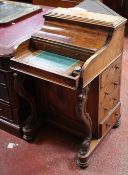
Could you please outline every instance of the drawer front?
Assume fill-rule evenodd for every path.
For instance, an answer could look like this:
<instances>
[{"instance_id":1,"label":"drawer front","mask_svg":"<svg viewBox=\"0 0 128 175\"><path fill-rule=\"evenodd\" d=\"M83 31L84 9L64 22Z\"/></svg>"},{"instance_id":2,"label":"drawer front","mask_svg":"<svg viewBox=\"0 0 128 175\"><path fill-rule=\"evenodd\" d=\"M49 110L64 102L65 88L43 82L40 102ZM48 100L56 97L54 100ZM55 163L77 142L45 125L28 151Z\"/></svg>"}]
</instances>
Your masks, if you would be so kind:
<instances>
[{"instance_id":1,"label":"drawer front","mask_svg":"<svg viewBox=\"0 0 128 175\"><path fill-rule=\"evenodd\" d=\"M3 86L0 85L0 100L5 102L8 103L9 103L9 100L8 91L7 87Z\"/></svg>"},{"instance_id":2,"label":"drawer front","mask_svg":"<svg viewBox=\"0 0 128 175\"><path fill-rule=\"evenodd\" d=\"M4 104L0 102L0 118L10 121L13 121L13 118L10 106L6 104Z\"/></svg>"},{"instance_id":3,"label":"drawer front","mask_svg":"<svg viewBox=\"0 0 128 175\"><path fill-rule=\"evenodd\" d=\"M1 71L0 72L0 85L6 85L6 82L4 73Z\"/></svg>"},{"instance_id":4,"label":"drawer front","mask_svg":"<svg viewBox=\"0 0 128 175\"><path fill-rule=\"evenodd\" d=\"M101 122L99 128L100 126L100 136L102 136L106 134L113 126L120 117L120 107L119 107L105 120L102 124Z\"/></svg>"},{"instance_id":5,"label":"drawer front","mask_svg":"<svg viewBox=\"0 0 128 175\"><path fill-rule=\"evenodd\" d=\"M117 104L120 100L120 81L118 80L119 81L114 81L114 82L109 84L103 88L101 90L99 96L100 94L99 110L99 121L102 121L108 114Z\"/></svg>"},{"instance_id":6,"label":"drawer front","mask_svg":"<svg viewBox=\"0 0 128 175\"><path fill-rule=\"evenodd\" d=\"M103 87L114 80L115 80L115 81L119 79L121 72L121 64L122 60L120 56L115 62L111 65L101 74L100 79L100 87L102 88Z\"/></svg>"}]
</instances>

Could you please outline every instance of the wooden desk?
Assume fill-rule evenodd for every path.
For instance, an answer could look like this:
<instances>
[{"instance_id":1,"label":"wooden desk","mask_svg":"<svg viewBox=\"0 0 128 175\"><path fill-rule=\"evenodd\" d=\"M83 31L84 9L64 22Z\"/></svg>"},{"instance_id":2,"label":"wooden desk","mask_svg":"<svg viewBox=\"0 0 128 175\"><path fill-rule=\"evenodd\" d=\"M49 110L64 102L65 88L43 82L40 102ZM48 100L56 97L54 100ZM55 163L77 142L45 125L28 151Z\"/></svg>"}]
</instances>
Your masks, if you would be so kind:
<instances>
[{"instance_id":1,"label":"wooden desk","mask_svg":"<svg viewBox=\"0 0 128 175\"><path fill-rule=\"evenodd\" d=\"M18 96L15 91L14 86L14 79L13 72L10 68L10 58L12 58L14 53L13 53L15 45L19 42L24 41L25 39L30 37L30 35L41 28L43 22L42 15L42 11L39 7L35 7L31 5L25 5L17 3L11 2L0 1L0 7L2 10L0 14L2 17L0 15L0 128L13 134L19 137L22 137L22 126L26 117L25 111L23 109L26 105L26 103L22 101L22 99L18 97ZM11 17L13 18L10 18L10 14L12 14ZM21 11L18 11L18 7L19 9ZM28 12L27 10L28 7Z\"/></svg>"},{"instance_id":2,"label":"wooden desk","mask_svg":"<svg viewBox=\"0 0 128 175\"><path fill-rule=\"evenodd\" d=\"M45 15L46 20L42 30L33 35L30 40L30 35L41 28L43 24L42 12L37 10L39 13L35 15L31 15L23 20L22 18L9 21L5 21L1 22L0 31L1 40L0 51L0 127L9 132L23 138L28 141L32 140L40 126L41 122L49 122L75 135L84 139L77 157L77 162L79 166L84 168L88 166L88 160L95 149L112 127L119 127L120 111L120 86L121 64L123 45L124 24L126 20L120 17L116 17L117 14L102 5L98 2L85 0L87 2L80 3L79 6L90 8L90 3L93 10L99 10L95 6L99 7L102 14L98 16L92 13L86 14L86 18L64 14L59 14L59 12L55 12ZM115 17L110 17L104 16L105 12L108 15L115 15ZM52 64L48 64L48 59ZM37 61L42 60L41 64ZM15 52L12 51L15 46ZM56 64L55 60L59 60ZM0 20L5 19L0 17ZM39 112L42 117L39 116ZM34 91L36 94L36 99Z\"/></svg>"},{"instance_id":3,"label":"wooden desk","mask_svg":"<svg viewBox=\"0 0 128 175\"><path fill-rule=\"evenodd\" d=\"M27 75L38 79L40 85L38 89L38 100L40 100L40 108L38 108L42 113L41 117L44 122L48 122L77 136L83 138L77 158L77 162L80 167L84 168L88 166L88 160L96 148L108 132L114 127L118 127L120 123L119 120L121 116L120 111L120 86L121 66L123 46L124 29L124 25L126 21L123 17L114 15L115 13L107 9L107 14L100 14L77 9L57 8L45 15L45 22L42 29L27 40L18 45L15 51L15 57L11 59L11 69L15 70L17 74L15 81L17 93L26 99L27 99L31 107L31 115L28 116L28 122L26 122L23 129L24 137L28 141L32 139L35 131L35 120L37 123L38 117L36 105L32 99L29 92L23 89L23 83ZM105 7L97 3L103 11Z\"/></svg>"}]
</instances>

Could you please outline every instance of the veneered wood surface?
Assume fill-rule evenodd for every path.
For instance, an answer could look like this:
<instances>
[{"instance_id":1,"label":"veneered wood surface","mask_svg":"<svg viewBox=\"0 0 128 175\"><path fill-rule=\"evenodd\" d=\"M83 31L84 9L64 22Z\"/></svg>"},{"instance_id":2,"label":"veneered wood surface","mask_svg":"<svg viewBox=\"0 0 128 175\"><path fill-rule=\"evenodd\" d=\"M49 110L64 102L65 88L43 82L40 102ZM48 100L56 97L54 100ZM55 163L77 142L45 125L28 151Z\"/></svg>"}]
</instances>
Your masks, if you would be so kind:
<instances>
[{"instance_id":1,"label":"veneered wood surface","mask_svg":"<svg viewBox=\"0 0 128 175\"><path fill-rule=\"evenodd\" d=\"M11 61L11 68L15 70L19 70L19 71L36 77L53 82L56 84L60 84L67 87L74 88L72 89L77 88L78 84L78 80L79 76L75 77L71 76L71 69L72 71L75 65L74 65L68 70L63 71L65 72L57 72L55 68L54 71L48 70L48 68L46 67L41 68L41 65L39 64L36 66L34 66L32 62L30 62L26 63L25 59L25 55L26 56L30 55L29 56L33 54L36 54L41 51L38 51L32 52L29 50L28 49L28 45L26 43L30 44L28 42L28 41L25 42L20 45L24 47L19 47L16 54L17 56L16 58L12 58ZM79 62L75 64L77 65L81 65L82 62ZM26 50L24 52L24 50L26 46ZM23 56L19 56L19 54L21 55ZM21 51L22 49L22 53Z\"/></svg>"},{"instance_id":2,"label":"veneered wood surface","mask_svg":"<svg viewBox=\"0 0 128 175\"><path fill-rule=\"evenodd\" d=\"M110 65L112 61L117 59L118 57L122 55L123 47L124 29L124 27L121 27L117 30L115 30L112 36L112 38L109 43L96 53L91 57L88 60L83 66L82 70L81 77L83 77L83 85L84 87L94 78L99 74L101 73L101 70L103 70Z\"/></svg>"},{"instance_id":3,"label":"veneered wood surface","mask_svg":"<svg viewBox=\"0 0 128 175\"><path fill-rule=\"evenodd\" d=\"M106 43L108 35L108 33L102 30L98 29L93 29L88 27L84 27L76 25L63 23L55 21L56 22L49 21L48 23L46 20L45 24L41 30L42 31L37 32L34 36L39 38L43 38L49 40L66 44L71 45L82 48L90 50L95 51L100 48Z\"/></svg>"},{"instance_id":4,"label":"veneered wood surface","mask_svg":"<svg viewBox=\"0 0 128 175\"><path fill-rule=\"evenodd\" d=\"M12 24L14 25L8 26L0 27L0 57L4 57L3 58L8 55L13 53L14 47L15 45L24 40L26 39L24 38L29 38L31 35L33 33L41 29L41 28L43 24L42 12L38 14L21 21L17 23Z\"/></svg>"},{"instance_id":5,"label":"veneered wood surface","mask_svg":"<svg viewBox=\"0 0 128 175\"><path fill-rule=\"evenodd\" d=\"M54 45L58 44L60 38L53 44L49 38L47 38L47 47L45 44L43 38L34 36L33 35L32 40L36 40L36 42L27 42L27 44L21 44L16 50L16 58L12 58L12 68L17 71L45 80L41 89L44 93L40 93L44 102L43 106L46 108L45 113L46 117L45 118L46 121L49 120L57 126L69 132L74 133L78 135L82 134L83 138L86 140L89 134L89 130L91 128L91 133L95 139L99 137L103 138L109 131L117 121L120 116L120 109L119 88L113 89L109 83L109 80L102 91L100 85L102 84L101 80L99 76L103 75L102 77L109 76L109 71L103 72L106 68L108 68L117 58L122 56L122 51L124 28L124 20L121 21L119 20L118 26L114 26L113 27L113 32L109 32L109 38L108 42L103 44L98 48L94 54L86 59L84 64L82 68L81 76L76 78L76 79L70 76L70 79L66 79L68 74L63 74L63 78L59 77L60 74L58 72L54 77L54 72L49 71L44 73L40 68L40 66L35 68L29 61L28 65L23 61L27 55L38 52L40 48L45 50L50 49L55 52L59 49L54 49ZM109 110L101 119L99 115L101 115L99 111L99 102L101 102L104 96L104 90L108 90L109 84L110 86L110 90L113 91L111 96L110 101L103 101L103 106L110 103L111 108ZM93 145L91 144L90 150L83 155L78 155L79 160L82 160L81 163L86 163L85 159L89 157L97 146L97 144ZM117 102L113 104L112 101L116 96ZM86 91L89 84L90 90L90 94ZM94 128L89 127L88 121L92 122L92 127ZM60 45L64 47L64 39L63 42L60 42ZM75 86L73 84L77 85L74 89L69 86L71 85ZM85 48L85 52L89 52L89 49ZM72 44L76 49L80 49L74 45ZM116 74L112 80L115 81ZM59 53L66 54L63 51ZM89 112L90 116L86 114ZM58 38L54 36L54 39ZM33 48L32 44L35 44ZM96 44L98 42L95 40ZM85 105L87 101L87 106ZM94 23L92 26L94 27ZM107 29L103 27L105 30ZM75 80L74 82L71 80ZM117 28L114 30L115 27ZM72 49L71 47L68 48Z\"/></svg>"}]
</instances>

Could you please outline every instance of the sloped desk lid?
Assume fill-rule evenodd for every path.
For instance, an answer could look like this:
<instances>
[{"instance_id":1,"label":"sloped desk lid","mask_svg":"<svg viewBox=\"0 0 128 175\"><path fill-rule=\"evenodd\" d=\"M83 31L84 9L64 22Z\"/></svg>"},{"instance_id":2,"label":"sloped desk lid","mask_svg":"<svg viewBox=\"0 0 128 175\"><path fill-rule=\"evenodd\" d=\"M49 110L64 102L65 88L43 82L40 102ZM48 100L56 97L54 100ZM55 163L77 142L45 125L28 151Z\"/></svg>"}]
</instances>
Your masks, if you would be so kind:
<instances>
[{"instance_id":1,"label":"sloped desk lid","mask_svg":"<svg viewBox=\"0 0 128 175\"><path fill-rule=\"evenodd\" d=\"M34 13L38 13L42 11L42 8L39 6L37 6L29 4L15 2L0 0L0 26L6 25L10 25L14 22L16 22L16 21L29 15L32 15Z\"/></svg>"}]
</instances>

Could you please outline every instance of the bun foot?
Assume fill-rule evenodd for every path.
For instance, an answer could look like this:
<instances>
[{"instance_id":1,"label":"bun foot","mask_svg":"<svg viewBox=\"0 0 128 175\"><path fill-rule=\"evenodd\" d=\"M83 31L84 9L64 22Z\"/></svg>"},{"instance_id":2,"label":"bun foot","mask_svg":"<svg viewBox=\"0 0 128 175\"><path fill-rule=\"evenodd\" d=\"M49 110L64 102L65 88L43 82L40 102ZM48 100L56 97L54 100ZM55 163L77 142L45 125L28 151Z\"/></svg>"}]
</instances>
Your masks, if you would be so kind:
<instances>
[{"instance_id":1,"label":"bun foot","mask_svg":"<svg viewBox=\"0 0 128 175\"><path fill-rule=\"evenodd\" d=\"M119 118L114 125L113 128L114 129L119 128L120 124L121 124L121 120Z\"/></svg>"},{"instance_id":2,"label":"bun foot","mask_svg":"<svg viewBox=\"0 0 128 175\"><path fill-rule=\"evenodd\" d=\"M35 137L33 136L30 137L30 136L24 134L23 137L23 139L29 143L32 143L34 141Z\"/></svg>"},{"instance_id":3,"label":"bun foot","mask_svg":"<svg viewBox=\"0 0 128 175\"><path fill-rule=\"evenodd\" d=\"M42 123L40 119L38 117L36 121L32 121L32 120L27 123L26 121L26 125L22 128L23 134L23 139L30 143L33 142L36 137L37 133L39 130L41 126L41 122Z\"/></svg>"},{"instance_id":4,"label":"bun foot","mask_svg":"<svg viewBox=\"0 0 128 175\"><path fill-rule=\"evenodd\" d=\"M88 156L87 155L90 147L91 139L90 138L86 138L83 142L79 151L77 158L77 165L79 165L79 167L83 169L87 168L89 164L88 161Z\"/></svg>"},{"instance_id":5,"label":"bun foot","mask_svg":"<svg viewBox=\"0 0 128 175\"><path fill-rule=\"evenodd\" d=\"M89 162L87 157L82 156L78 155L77 164L81 169L85 169L89 166Z\"/></svg>"},{"instance_id":6,"label":"bun foot","mask_svg":"<svg viewBox=\"0 0 128 175\"><path fill-rule=\"evenodd\" d=\"M31 143L34 141L35 137L36 134L34 133L36 132L31 129L27 129L26 127L23 127L23 139L28 142Z\"/></svg>"}]
</instances>

